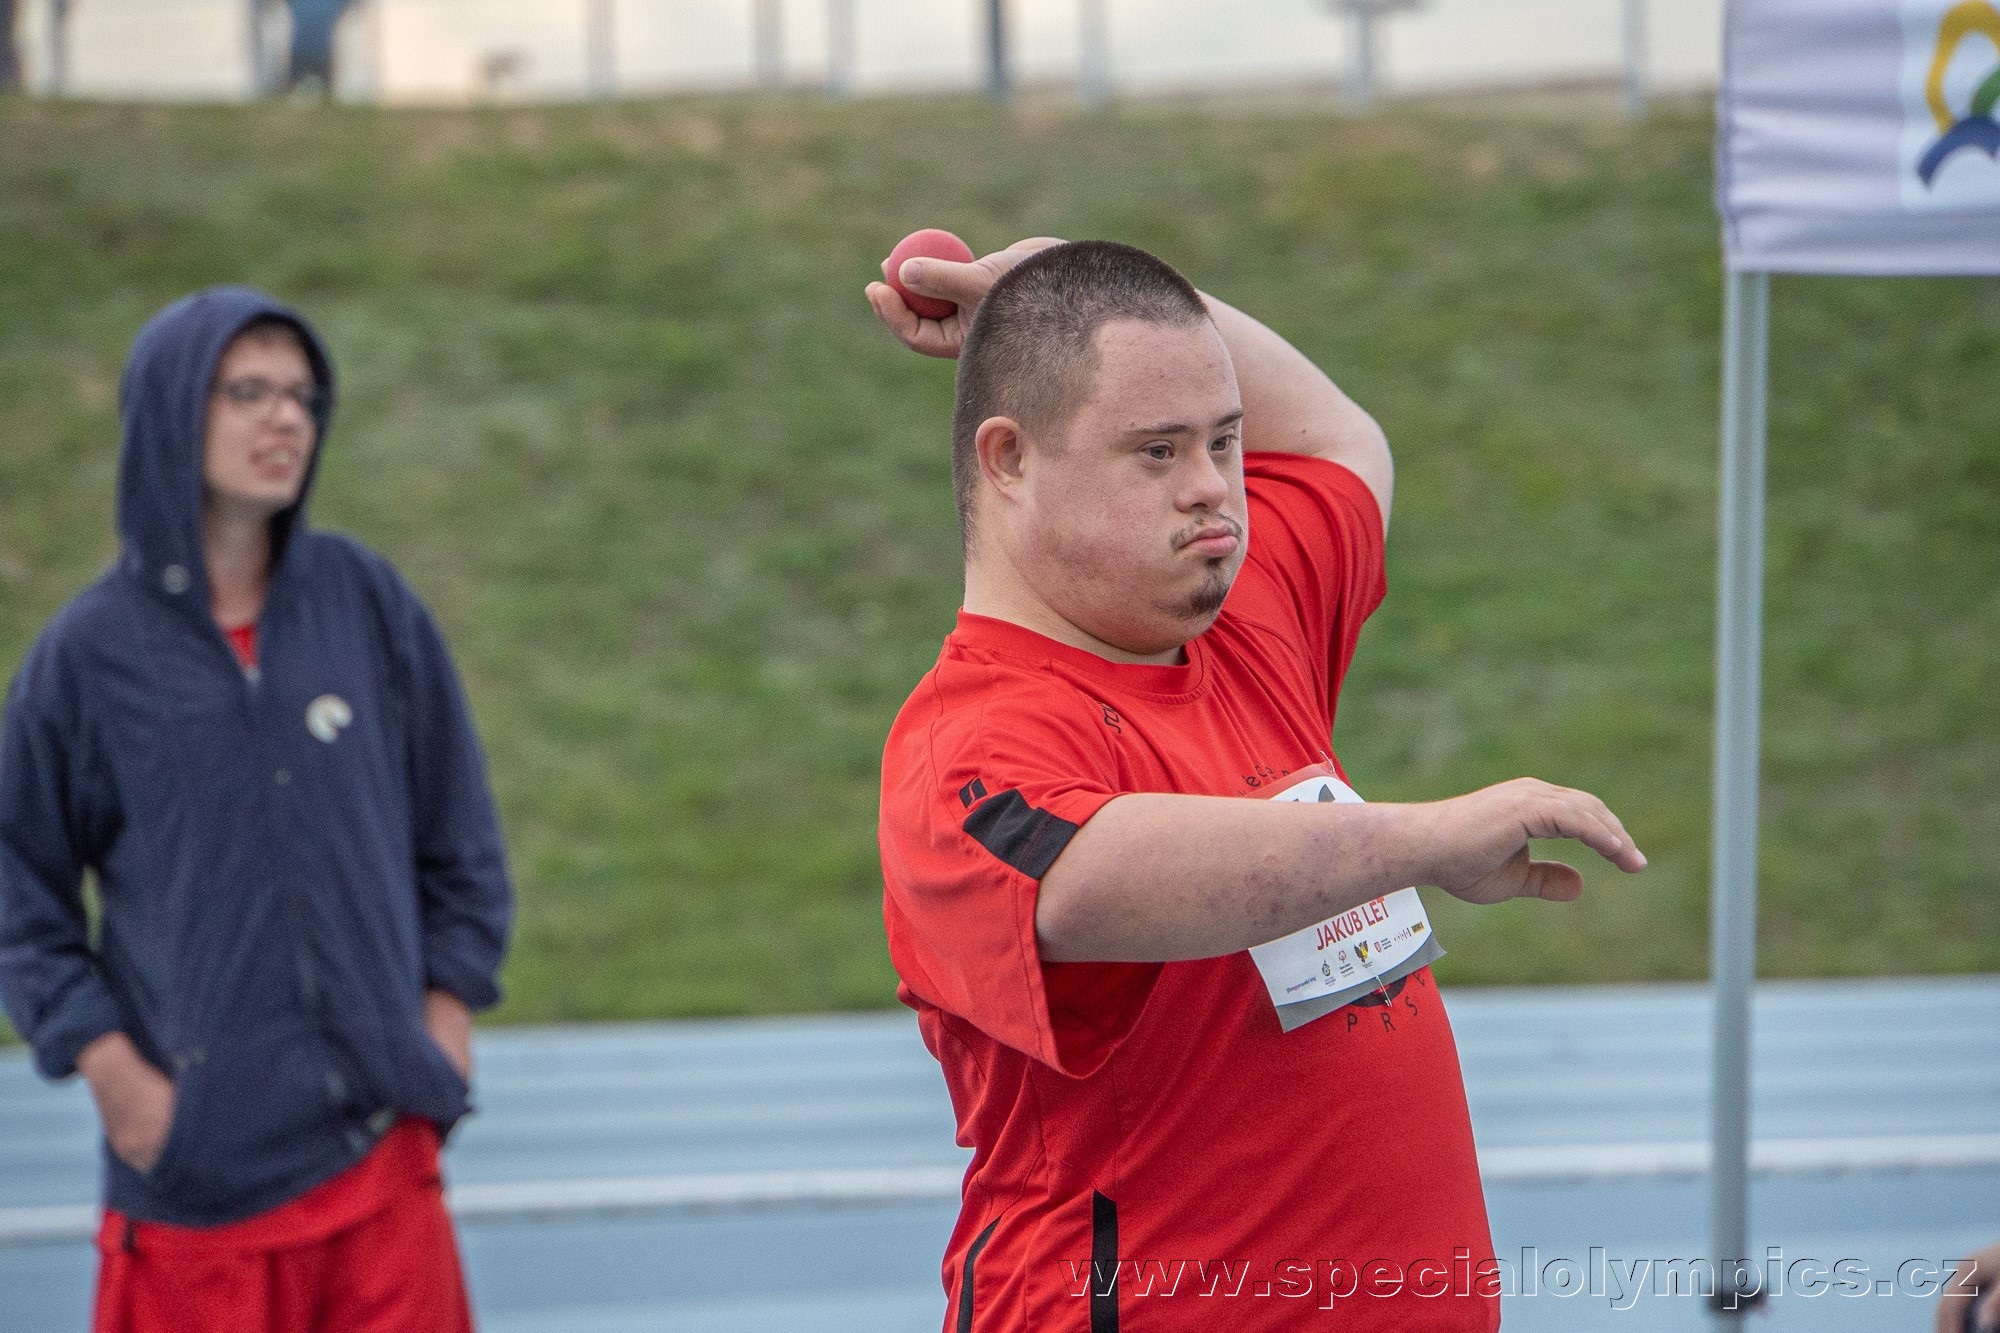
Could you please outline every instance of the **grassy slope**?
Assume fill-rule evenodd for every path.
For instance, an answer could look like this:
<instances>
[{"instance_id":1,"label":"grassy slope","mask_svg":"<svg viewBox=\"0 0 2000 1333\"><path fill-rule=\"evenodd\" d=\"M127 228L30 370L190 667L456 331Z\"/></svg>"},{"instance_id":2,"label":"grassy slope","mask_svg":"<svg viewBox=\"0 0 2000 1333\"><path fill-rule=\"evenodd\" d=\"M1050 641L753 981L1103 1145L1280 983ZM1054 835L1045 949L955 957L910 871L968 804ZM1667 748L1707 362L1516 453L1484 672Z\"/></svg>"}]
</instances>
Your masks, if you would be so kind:
<instances>
[{"instance_id":1,"label":"grassy slope","mask_svg":"<svg viewBox=\"0 0 2000 1333\"><path fill-rule=\"evenodd\" d=\"M180 291L224 279L261 284L305 306L332 339L347 390L316 512L389 553L433 601L457 648L491 752L523 897L506 1017L525 1020L869 1006L889 1001L872 839L879 738L949 624L958 589L943 449L950 373L902 353L871 324L858 290L889 243L916 224L949 224L983 248L1020 234L1109 235L1153 248L1314 353L1390 430L1401 464L1390 599L1365 637L1335 739L1360 789L1377 798L1436 797L1525 771L1600 789L1625 815L1655 864L1634 882L1597 875L1585 904L1468 911L1432 898L1453 979L1488 982L1698 977L1704 969L1718 280L1705 113L1671 109L1647 125L1409 109L1368 121L1157 106L1094 118L946 103L693 103L471 113L0 106L0 670L110 552L117 372L133 329ZM2000 840L2000 284L1783 280L1776 293L1762 967L1779 975L2000 968L1992 862Z\"/></svg>"}]
</instances>

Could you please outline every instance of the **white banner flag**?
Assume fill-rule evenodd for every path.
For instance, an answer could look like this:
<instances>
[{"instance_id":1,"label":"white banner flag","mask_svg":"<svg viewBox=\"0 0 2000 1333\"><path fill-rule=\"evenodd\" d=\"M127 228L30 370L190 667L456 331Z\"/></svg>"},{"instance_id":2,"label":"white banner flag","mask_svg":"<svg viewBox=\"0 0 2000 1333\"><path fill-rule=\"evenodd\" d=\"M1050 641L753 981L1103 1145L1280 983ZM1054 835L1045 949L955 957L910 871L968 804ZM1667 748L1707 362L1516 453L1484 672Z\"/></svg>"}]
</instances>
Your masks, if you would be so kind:
<instances>
[{"instance_id":1,"label":"white banner flag","mask_svg":"<svg viewBox=\"0 0 2000 1333\"><path fill-rule=\"evenodd\" d=\"M1737 270L1865 274L2000 274L2000 0L1730 0L1726 14L1724 75L1718 103L1717 189L1729 266Z\"/></svg>"}]
</instances>

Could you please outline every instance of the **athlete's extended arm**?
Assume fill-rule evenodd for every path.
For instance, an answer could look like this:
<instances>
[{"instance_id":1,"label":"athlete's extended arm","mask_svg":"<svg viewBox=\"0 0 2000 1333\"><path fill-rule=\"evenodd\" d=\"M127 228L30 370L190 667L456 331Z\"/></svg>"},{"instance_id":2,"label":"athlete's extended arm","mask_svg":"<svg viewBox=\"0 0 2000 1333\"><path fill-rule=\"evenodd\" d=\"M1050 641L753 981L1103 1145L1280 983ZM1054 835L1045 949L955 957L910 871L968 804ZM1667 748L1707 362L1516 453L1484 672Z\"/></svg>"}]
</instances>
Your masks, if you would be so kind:
<instances>
[{"instance_id":1,"label":"athlete's extended arm","mask_svg":"<svg viewBox=\"0 0 2000 1333\"><path fill-rule=\"evenodd\" d=\"M1420 804L1295 803L1165 794L1131 794L1111 800L1079 830L1041 881L1035 914L1044 961L1170 961L1223 955L1281 937L1373 898L1412 885L1433 885L1475 904L1528 896L1568 902L1582 894L1582 877L1571 865L1530 859L1530 838L1575 838L1628 873L1644 868L1645 859L1614 814L1596 796L1530 779L1519 779L1444 801Z\"/></svg>"},{"instance_id":2,"label":"athlete's extended arm","mask_svg":"<svg viewBox=\"0 0 2000 1333\"><path fill-rule=\"evenodd\" d=\"M1222 301L1203 294L1234 365L1245 412L1244 450L1309 454L1339 462L1356 472L1373 492L1387 522L1393 485L1393 468L1388 443L1377 423L1302 353L1262 323ZM941 321L919 318L886 283L870 283L866 295L879 318L911 349L932 357L956 358L977 303L1003 273L1035 252L1063 242L1054 237L1027 238L967 264L927 258L906 261L900 276L913 291L957 303L958 309Z\"/></svg>"}]
</instances>

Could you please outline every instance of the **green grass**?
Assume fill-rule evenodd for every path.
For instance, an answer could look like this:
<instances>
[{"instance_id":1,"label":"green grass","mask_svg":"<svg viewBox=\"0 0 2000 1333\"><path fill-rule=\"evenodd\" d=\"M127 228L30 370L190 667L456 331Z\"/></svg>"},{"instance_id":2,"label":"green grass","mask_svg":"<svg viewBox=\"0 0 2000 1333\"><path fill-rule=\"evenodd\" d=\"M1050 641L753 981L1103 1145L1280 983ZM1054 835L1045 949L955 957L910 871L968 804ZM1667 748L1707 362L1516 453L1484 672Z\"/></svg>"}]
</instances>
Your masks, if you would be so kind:
<instances>
[{"instance_id":1,"label":"green grass","mask_svg":"<svg viewBox=\"0 0 2000 1333\"><path fill-rule=\"evenodd\" d=\"M1526 772L1599 790L1622 812L1654 862L1637 880L1593 872L1586 902L1465 910L1431 895L1452 980L1536 982L1698 978L1705 970L1719 283L1706 110L1671 106L1639 128L1588 111L1538 116L1485 104L1405 108L1362 122L1299 111L1148 104L1096 116L950 100L829 106L801 99L454 112L57 106L0 101L0 670L111 554L118 367L137 324L173 296L213 281L254 282L302 305L330 336L345 382L315 512L389 554L433 602L455 645L489 747L522 895L505 1019L603 1018L877 1006L891 1002L873 839L877 753L890 719L948 628L960 589L946 468L949 368L904 354L872 321L858 292L891 242L918 224L950 225L983 249L1027 233L1110 236L1150 247L1305 347L1386 424L1399 455L1390 598L1364 638L1335 739L1357 785L1373 798L1428 799ZM1775 288L1761 969L1769 976L2000 969L2000 578L2000 283L1782 279Z\"/></svg>"}]
</instances>

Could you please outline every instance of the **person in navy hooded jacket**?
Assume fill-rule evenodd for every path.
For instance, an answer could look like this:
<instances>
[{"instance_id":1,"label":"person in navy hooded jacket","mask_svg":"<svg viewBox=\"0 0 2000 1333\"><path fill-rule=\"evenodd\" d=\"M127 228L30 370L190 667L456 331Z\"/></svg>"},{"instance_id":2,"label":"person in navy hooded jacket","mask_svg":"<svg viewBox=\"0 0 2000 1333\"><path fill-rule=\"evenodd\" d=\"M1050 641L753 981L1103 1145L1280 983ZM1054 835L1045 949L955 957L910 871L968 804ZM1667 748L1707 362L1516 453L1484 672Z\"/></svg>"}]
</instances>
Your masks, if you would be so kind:
<instances>
[{"instance_id":1,"label":"person in navy hooded jacket","mask_svg":"<svg viewBox=\"0 0 2000 1333\"><path fill-rule=\"evenodd\" d=\"M335 377L324 346L300 316L255 291L218 287L175 302L140 331L122 379L118 561L47 624L8 693L0 739L0 999L49 1079L84 1073L104 1122L105 1208L97 1304L99 1330L456 1330L471 1318L436 1163L441 1136L468 1111L471 1012L492 1005L513 910L504 850L482 756L455 670L433 618L388 562L349 538L308 528L304 509L331 415ZM95 875L102 913L94 930L81 893L86 871Z\"/></svg>"}]
</instances>

